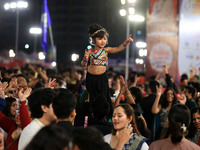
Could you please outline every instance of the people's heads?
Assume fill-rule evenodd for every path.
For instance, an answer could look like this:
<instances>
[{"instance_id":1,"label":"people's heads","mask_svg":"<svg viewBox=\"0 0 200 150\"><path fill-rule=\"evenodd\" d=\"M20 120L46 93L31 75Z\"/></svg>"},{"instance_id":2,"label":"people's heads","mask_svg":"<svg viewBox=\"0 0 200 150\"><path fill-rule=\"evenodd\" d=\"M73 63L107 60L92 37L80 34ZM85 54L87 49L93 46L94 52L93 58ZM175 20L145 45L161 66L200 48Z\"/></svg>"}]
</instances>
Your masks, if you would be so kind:
<instances>
[{"instance_id":1,"label":"people's heads","mask_svg":"<svg viewBox=\"0 0 200 150\"><path fill-rule=\"evenodd\" d=\"M105 118L107 114L108 115L110 111L110 106L105 97L101 96L103 97L97 97L93 103L92 106L92 113L95 119L101 120Z\"/></svg>"},{"instance_id":2,"label":"people's heads","mask_svg":"<svg viewBox=\"0 0 200 150\"><path fill-rule=\"evenodd\" d=\"M73 120L75 116L75 110L77 102L77 99L76 98L69 90L65 89L57 89L57 94L53 99L53 107L55 114L56 115L58 119L64 119L68 118Z\"/></svg>"},{"instance_id":3,"label":"people's heads","mask_svg":"<svg viewBox=\"0 0 200 150\"><path fill-rule=\"evenodd\" d=\"M0 130L0 150L4 150L4 136L2 132Z\"/></svg>"},{"instance_id":4,"label":"people's heads","mask_svg":"<svg viewBox=\"0 0 200 150\"><path fill-rule=\"evenodd\" d=\"M76 127L73 131L73 140L72 138L73 149L71 150L107 150L108 148L108 144L104 142L102 133L98 130L96 128L90 127L85 128L81 127L77 128Z\"/></svg>"},{"instance_id":5,"label":"people's heads","mask_svg":"<svg viewBox=\"0 0 200 150\"><path fill-rule=\"evenodd\" d=\"M198 98L197 96L196 102L199 107L200 107L200 95Z\"/></svg>"},{"instance_id":6,"label":"people's heads","mask_svg":"<svg viewBox=\"0 0 200 150\"><path fill-rule=\"evenodd\" d=\"M200 131L200 107L196 107L192 109L191 108L191 112L192 124L191 125L193 129L194 127L196 131Z\"/></svg>"},{"instance_id":7,"label":"people's heads","mask_svg":"<svg viewBox=\"0 0 200 150\"><path fill-rule=\"evenodd\" d=\"M8 117L13 118L15 117L16 111L18 108L17 100L15 98L11 97L7 97L5 98L6 102L6 106L3 110L2 113L3 111L4 115Z\"/></svg>"},{"instance_id":8,"label":"people's heads","mask_svg":"<svg viewBox=\"0 0 200 150\"><path fill-rule=\"evenodd\" d=\"M183 88L188 85L188 78L187 74L182 74L181 77L181 84L182 88Z\"/></svg>"},{"instance_id":9,"label":"people's heads","mask_svg":"<svg viewBox=\"0 0 200 150\"><path fill-rule=\"evenodd\" d=\"M174 92L173 88L166 88L166 89L163 94L161 98L161 102L162 108L164 108L168 107L171 102L172 106L177 103L177 99L175 91Z\"/></svg>"},{"instance_id":10,"label":"people's heads","mask_svg":"<svg viewBox=\"0 0 200 150\"><path fill-rule=\"evenodd\" d=\"M114 126L113 133L115 136L116 132L116 131L120 131L124 129L128 124L132 124L132 125L134 132L138 132L137 129L135 122L135 117L133 108L128 104L121 104L117 106L116 106L113 113L112 120Z\"/></svg>"},{"instance_id":11,"label":"people's heads","mask_svg":"<svg viewBox=\"0 0 200 150\"><path fill-rule=\"evenodd\" d=\"M100 24L93 24L89 26L88 33L92 40L93 41L90 41L91 44L95 44L96 46L103 47L107 44L108 33L107 32Z\"/></svg>"},{"instance_id":12,"label":"people's heads","mask_svg":"<svg viewBox=\"0 0 200 150\"><path fill-rule=\"evenodd\" d=\"M30 79L34 79L35 77L35 72L31 70L29 71L28 72L28 78Z\"/></svg>"},{"instance_id":13,"label":"people's heads","mask_svg":"<svg viewBox=\"0 0 200 150\"><path fill-rule=\"evenodd\" d=\"M141 100L143 96L142 97L142 93L140 89L136 87L131 87L129 90L131 93L136 103L139 103Z\"/></svg>"},{"instance_id":14,"label":"people's heads","mask_svg":"<svg viewBox=\"0 0 200 150\"><path fill-rule=\"evenodd\" d=\"M18 75L22 73L21 72L20 68L17 68L13 70L14 75Z\"/></svg>"},{"instance_id":15,"label":"people's heads","mask_svg":"<svg viewBox=\"0 0 200 150\"><path fill-rule=\"evenodd\" d=\"M4 78L8 78L9 79L14 75L13 70L9 69L5 71Z\"/></svg>"},{"instance_id":16,"label":"people's heads","mask_svg":"<svg viewBox=\"0 0 200 150\"><path fill-rule=\"evenodd\" d=\"M157 86L158 88L160 86L159 82L155 81L156 80L151 80L149 83L149 92L152 93L156 94L157 90Z\"/></svg>"},{"instance_id":17,"label":"people's heads","mask_svg":"<svg viewBox=\"0 0 200 150\"><path fill-rule=\"evenodd\" d=\"M27 146L25 149L26 150L60 150L69 150L69 144L70 140L68 136L68 135L64 129L58 126L54 125L49 125L44 127L38 132Z\"/></svg>"},{"instance_id":18,"label":"people's heads","mask_svg":"<svg viewBox=\"0 0 200 150\"><path fill-rule=\"evenodd\" d=\"M28 80L26 76L22 74L18 74L20 75L17 75L17 83L19 88L21 89L22 88L26 88L28 85Z\"/></svg>"},{"instance_id":19,"label":"people's heads","mask_svg":"<svg viewBox=\"0 0 200 150\"><path fill-rule=\"evenodd\" d=\"M170 110L168 115L169 125L168 132L171 136L171 139L172 143L179 143L182 139L187 133L187 129L190 123L190 111L187 107L186 105L180 104L175 104Z\"/></svg>"},{"instance_id":20,"label":"people's heads","mask_svg":"<svg viewBox=\"0 0 200 150\"><path fill-rule=\"evenodd\" d=\"M28 105L31 112L31 117L36 118L40 118L44 116L46 120L50 121L48 122L55 121L56 117L53 110L52 105L52 100L56 94L54 90L47 88L44 89L37 89L31 93L31 94L28 98Z\"/></svg>"},{"instance_id":21,"label":"people's heads","mask_svg":"<svg viewBox=\"0 0 200 150\"><path fill-rule=\"evenodd\" d=\"M58 77L54 78L56 79L56 81L53 86L55 88L53 89L57 89L61 88L63 83L62 84L62 79Z\"/></svg>"},{"instance_id":22,"label":"people's heads","mask_svg":"<svg viewBox=\"0 0 200 150\"><path fill-rule=\"evenodd\" d=\"M193 82L197 82L198 84L199 80L199 76L198 75L194 75L192 79Z\"/></svg>"},{"instance_id":23,"label":"people's heads","mask_svg":"<svg viewBox=\"0 0 200 150\"><path fill-rule=\"evenodd\" d=\"M190 99L194 97L195 93L195 89L191 86L185 86L185 87L184 91L187 98Z\"/></svg>"}]
</instances>

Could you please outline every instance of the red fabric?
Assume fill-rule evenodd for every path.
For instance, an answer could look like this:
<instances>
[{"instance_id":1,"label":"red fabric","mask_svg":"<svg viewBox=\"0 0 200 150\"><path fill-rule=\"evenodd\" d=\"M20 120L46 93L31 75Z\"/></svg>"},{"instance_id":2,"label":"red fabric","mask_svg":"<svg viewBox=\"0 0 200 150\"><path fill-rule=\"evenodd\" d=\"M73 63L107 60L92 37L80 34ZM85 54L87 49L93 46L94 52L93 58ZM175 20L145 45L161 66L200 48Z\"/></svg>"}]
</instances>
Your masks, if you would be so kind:
<instances>
[{"instance_id":1,"label":"red fabric","mask_svg":"<svg viewBox=\"0 0 200 150\"><path fill-rule=\"evenodd\" d=\"M200 147L200 138L199 136L198 144Z\"/></svg>"},{"instance_id":2,"label":"red fabric","mask_svg":"<svg viewBox=\"0 0 200 150\"><path fill-rule=\"evenodd\" d=\"M24 102L20 102L20 109L19 113L20 111L20 117L21 125L22 131L31 121L28 109L28 106L26 105L26 101L22 101Z\"/></svg>"},{"instance_id":3,"label":"red fabric","mask_svg":"<svg viewBox=\"0 0 200 150\"><path fill-rule=\"evenodd\" d=\"M7 145L13 141L13 138L11 136L13 132L17 129L17 125L15 124L15 120L6 116L0 111L0 127L6 132L7 132L8 135L5 143L7 148ZM23 106L23 101L20 106L21 115L20 116L20 120L22 125L23 125L22 129L31 122L30 119L27 106L24 104ZM15 141L7 150L18 150L18 143L19 139ZM25 101L24 103L26 103Z\"/></svg>"}]
</instances>

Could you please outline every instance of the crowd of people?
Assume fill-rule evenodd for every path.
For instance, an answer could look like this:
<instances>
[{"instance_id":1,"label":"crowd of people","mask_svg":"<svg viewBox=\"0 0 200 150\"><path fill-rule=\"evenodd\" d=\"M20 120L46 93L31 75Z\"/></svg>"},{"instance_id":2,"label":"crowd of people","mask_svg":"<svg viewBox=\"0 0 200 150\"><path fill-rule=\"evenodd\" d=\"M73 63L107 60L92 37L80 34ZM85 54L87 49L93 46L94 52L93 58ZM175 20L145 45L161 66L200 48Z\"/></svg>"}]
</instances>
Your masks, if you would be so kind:
<instances>
[{"instance_id":1,"label":"crowd of people","mask_svg":"<svg viewBox=\"0 0 200 150\"><path fill-rule=\"evenodd\" d=\"M45 68L40 65L28 64L21 68L11 69L0 67L0 126L1 130L0 135L0 150L57 150L110 150L114 149L119 150L165 150L169 149L186 150L200 150L200 82L198 74L189 79L186 73L181 76L180 85L174 82L168 71L168 65L163 65L163 75L165 78L165 83L160 83L157 75L145 80L144 74L133 72L130 73L128 81L125 81L123 72L119 73L108 67L108 53L115 53L123 50L132 40L131 35L118 47L106 47L108 35L107 31L98 24L94 24L89 27L89 35L94 48L89 50L85 50L83 61L81 63L84 69L80 70L65 69L58 72Z\"/></svg>"}]
</instances>

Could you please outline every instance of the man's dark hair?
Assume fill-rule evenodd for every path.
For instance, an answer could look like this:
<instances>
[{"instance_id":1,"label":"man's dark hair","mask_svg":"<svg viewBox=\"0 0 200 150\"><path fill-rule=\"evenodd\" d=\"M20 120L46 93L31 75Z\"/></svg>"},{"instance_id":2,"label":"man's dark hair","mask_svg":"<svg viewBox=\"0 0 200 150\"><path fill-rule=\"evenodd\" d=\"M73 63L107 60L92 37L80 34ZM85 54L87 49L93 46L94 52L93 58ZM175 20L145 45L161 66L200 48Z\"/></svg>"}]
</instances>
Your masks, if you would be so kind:
<instances>
[{"instance_id":1,"label":"man's dark hair","mask_svg":"<svg viewBox=\"0 0 200 150\"><path fill-rule=\"evenodd\" d=\"M101 120L103 119L109 114L110 110L110 106L108 102L107 102L105 97L101 96L97 96L99 97L95 98L95 100L92 105L92 112L95 119Z\"/></svg>"},{"instance_id":2,"label":"man's dark hair","mask_svg":"<svg viewBox=\"0 0 200 150\"><path fill-rule=\"evenodd\" d=\"M58 119L64 119L69 117L72 111L76 108L77 100L76 98L69 90L60 88L60 89L57 90L57 94L53 99L53 107L55 114L56 115Z\"/></svg>"},{"instance_id":3,"label":"man's dark hair","mask_svg":"<svg viewBox=\"0 0 200 150\"><path fill-rule=\"evenodd\" d=\"M181 77L181 81L186 80L184 79L188 79L188 75L186 74L182 74Z\"/></svg>"},{"instance_id":4,"label":"man's dark hair","mask_svg":"<svg viewBox=\"0 0 200 150\"><path fill-rule=\"evenodd\" d=\"M62 128L58 126L54 125L48 125L50 126L46 126L39 131L30 142L25 149L26 150L59 150L63 149L62 150L66 148L69 149L69 146L70 140L69 136L66 131Z\"/></svg>"},{"instance_id":5,"label":"man's dark hair","mask_svg":"<svg viewBox=\"0 0 200 150\"><path fill-rule=\"evenodd\" d=\"M41 118L43 116L43 112L41 108L42 105L46 105L48 108L49 106L52 102L52 100L56 94L54 90L47 88L43 89L38 89L34 90L28 98L28 105L31 112L31 117L36 118Z\"/></svg>"},{"instance_id":6,"label":"man's dark hair","mask_svg":"<svg viewBox=\"0 0 200 150\"><path fill-rule=\"evenodd\" d=\"M102 133L98 130L96 128L90 127L85 128L81 127L80 127L73 129L73 137L72 141L73 145L77 145L78 146L80 150L106 150L110 149L109 145L105 142L104 142Z\"/></svg>"},{"instance_id":7,"label":"man's dark hair","mask_svg":"<svg viewBox=\"0 0 200 150\"><path fill-rule=\"evenodd\" d=\"M5 73L9 74L9 75L13 73L13 70L11 69L9 69L5 71Z\"/></svg>"},{"instance_id":8,"label":"man's dark hair","mask_svg":"<svg viewBox=\"0 0 200 150\"><path fill-rule=\"evenodd\" d=\"M140 89L136 87L131 87L129 90L131 93L135 98L136 105L138 103L140 103L140 102L143 97L142 93Z\"/></svg>"},{"instance_id":9,"label":"man's dark hair","mask_svg":"<svg viewBox=\"0 0 200 150\"><path fill-rule=\"evenodd\" d=\"M185 87L188 91L188 93L192 94L192 97L194 97L195 93L195 88L194 88L191 86L187 86Z\"/></svg>"},{"instance_id":10,"label":"man's dark hair","mask_svg":"<svg viewBox=\"0 0 200 150\"><path fill-rule=\"evenodd\" d=\"M160 86L159 82L155 81L156 80L151 80L149 83L149 87L151 90L151 92L155 94L157 91L156 85L157 86L159 87L159 84Z\"/></svg>"},{"instance_id":11,"label":"man's dark hair","mask_svg":"<svg viewBox=\"0 0 200 150\"><path fill-rule=\"evenodd\" d=\"M27 76L24 75L24 74L20 74L15 76L18 78L18 77L22 77L26 80L27 84L29 82Z\"/></svg>"}]
</instances>

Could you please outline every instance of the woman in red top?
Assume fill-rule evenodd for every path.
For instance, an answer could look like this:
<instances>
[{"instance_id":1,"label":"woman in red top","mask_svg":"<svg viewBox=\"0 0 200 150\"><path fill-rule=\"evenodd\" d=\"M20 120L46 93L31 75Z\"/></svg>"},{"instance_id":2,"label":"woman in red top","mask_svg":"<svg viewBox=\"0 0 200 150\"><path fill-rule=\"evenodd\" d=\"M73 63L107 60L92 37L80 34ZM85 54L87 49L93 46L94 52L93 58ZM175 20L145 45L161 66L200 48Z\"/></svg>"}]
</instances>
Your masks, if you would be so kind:
<instances>
[{"instance_id":1,"label":"woman in red top","mask_svg":"<svg viewBox=\"0 0 200 150\"><path fill-rule=\"evenodd\" d=\"M9 118L6 116L1 112L0 113L0 126L4 131L8 133L8 136L5 143L7 150L17 150L18 148L18 143L19 137L23 128L31 122L29 114L27 105L26 104L26 99L30 94L32 89L30 88L27 89L27 90L23 92L23 89L19 91L20 107L19 106L20 112L20 114L18 113L15 114L15 119L11 118Z\"/></svg>"}]
</instances>

